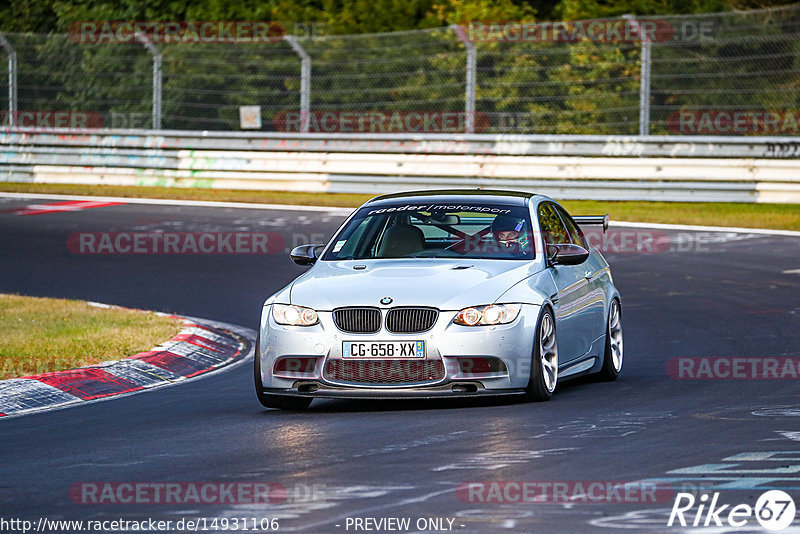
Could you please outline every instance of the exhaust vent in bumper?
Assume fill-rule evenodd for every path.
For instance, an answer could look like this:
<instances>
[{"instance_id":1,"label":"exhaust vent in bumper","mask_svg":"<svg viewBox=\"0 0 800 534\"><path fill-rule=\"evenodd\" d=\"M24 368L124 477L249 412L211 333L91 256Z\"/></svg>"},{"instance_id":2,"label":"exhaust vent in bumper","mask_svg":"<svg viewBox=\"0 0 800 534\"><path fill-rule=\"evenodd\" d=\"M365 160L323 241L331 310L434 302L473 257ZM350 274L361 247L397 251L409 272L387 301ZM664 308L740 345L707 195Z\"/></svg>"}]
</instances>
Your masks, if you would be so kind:
<instances>
[{"instance_id":1,"label":"exhaust vent in bumper","mask_svg":"<svg viewBox=\"0 0 800 534\"><path fill-rule=\"evenodd\" d=\"M325 375L329 380L342 383L391 385L414 384L429 382L435 382L443 379L445 375L443 362L439 360L329 360L325 367Z\"/></svg>"}]
</instances>

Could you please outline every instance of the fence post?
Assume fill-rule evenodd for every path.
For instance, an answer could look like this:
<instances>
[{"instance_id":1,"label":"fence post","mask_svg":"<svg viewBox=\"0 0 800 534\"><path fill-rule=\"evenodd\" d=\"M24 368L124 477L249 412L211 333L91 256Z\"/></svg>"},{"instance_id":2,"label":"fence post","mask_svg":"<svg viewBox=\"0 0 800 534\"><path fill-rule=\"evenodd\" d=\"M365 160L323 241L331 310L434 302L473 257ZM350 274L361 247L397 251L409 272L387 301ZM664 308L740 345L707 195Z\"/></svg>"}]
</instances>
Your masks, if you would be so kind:
<instances>
[{"instance_id":1,"label":"fence post","mask_svg":"<svg viewBox=\"0 0 800 534\"><path fill-rule=\"evenodd\" d=\"M16 51L6 39L4 35L0 32L0 45L9 56L8 63L8 108L9 114L8 121L8 125L12 126L16 123L15 116L17 109L17 58Z\"/></svg>"},{"instance_id":2,"label":"fence post","mask_svg":"<svg viewBox=\"0 0 800 534\"><path fill-rule=\"evenodd\" d=\"M311 68L311 56L301 47L294 35L284 35L283 39L289 43L293 50L301 58L301 89L300 87L301 97L300 104L301 132L307 132L309 127L310 117L310 102Z\"/></svg>"},{"instance_id":3,"label":"fence post","mask_svg":"<svg viewBox=\"0 0 800 534\"><path fill-rule=\"evenodd\" d=\"M476 48L474 44L468 37L462 27L453 23L450 27L465 47L467 54L466 77L465 100L465 111L466 115L465 128L466 133L474 133L475 129L475 110L476 88L476 77L477 57Z\"/></svg>"},{"instance_id":4,"label":"fence post","mask_svg":"<svg viewBox=\"0 0 800 534\"><path fill-rule=\"evenodd\" d=\"M641 40L640 81L640 102L639 135L649 135L650 109L650 84L651 62L651 44L650 39L646 32L642 31L641 25L639 24L634 15L627 14L622 17L631 23L632 28L638 33Z\"/></svg>"},{"instance_id":5,"label":"fence post","mask_svg":"<svg viewBox=\"0 0 800 534\"><path fill-rule=\"evenodd\" d=\"M153 58L153 73L152 110L152 127L155 131L161 129L162 101L162 55L145 34L138 31L135 35L136 40L142 43L146 49L150 52Z\"/></svg>"}]
</instances>

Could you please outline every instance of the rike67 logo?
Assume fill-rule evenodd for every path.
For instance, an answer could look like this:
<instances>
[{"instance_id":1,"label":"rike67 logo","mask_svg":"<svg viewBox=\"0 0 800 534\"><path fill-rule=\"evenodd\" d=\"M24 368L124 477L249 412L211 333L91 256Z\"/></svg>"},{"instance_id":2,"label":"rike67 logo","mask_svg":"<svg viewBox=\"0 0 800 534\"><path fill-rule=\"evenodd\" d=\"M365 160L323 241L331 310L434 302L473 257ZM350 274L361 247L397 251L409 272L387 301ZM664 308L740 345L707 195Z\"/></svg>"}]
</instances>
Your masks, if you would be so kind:
<instances>
[{"instance_id":1,"label":"rike67 logo","mask_svg":"<svg viewBox=\"0 0 800 534\"><path fill-rule=\"evenodd\" d=\"M758 498L754 507L747 504L720 504L719 499L720 495L717 491L711 496L703 494L697 499L693 494L681 492L676 495L667 526L679 525L685 527L689 525L696 527L730 527L741 528L747 526L754 526L754 518L762 528L771 531L780 531L790 526L795 517L796 508L794 501L790 495L780 490L771 490L765 492Z\"/></svg>"}]
</instances>

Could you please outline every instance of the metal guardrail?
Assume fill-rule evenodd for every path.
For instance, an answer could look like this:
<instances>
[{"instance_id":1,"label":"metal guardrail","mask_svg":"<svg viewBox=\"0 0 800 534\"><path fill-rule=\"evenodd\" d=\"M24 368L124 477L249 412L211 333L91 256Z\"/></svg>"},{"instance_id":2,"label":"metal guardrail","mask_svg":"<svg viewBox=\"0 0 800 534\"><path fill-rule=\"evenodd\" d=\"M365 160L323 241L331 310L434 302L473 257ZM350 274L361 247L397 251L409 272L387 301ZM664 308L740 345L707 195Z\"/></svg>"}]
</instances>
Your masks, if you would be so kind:
<instances>
[{"instance_id":1,"label":"metal guardrail","mask_svg":"<svg viewBox=\"0 0 800 534\"><path fill-rule=\"evenodd\" d=\"M515 135L493 134L452 135L442 134L385 134L375 133L333 134L270 132L236 132L161 130L119 130L77 131L65 129L36 130L0 128L0 145L68 146L122 148L246 150L278 150L358 152L466 154L600 156L755 158L800 158L800 137L670 136L560 135Z\"/></svg>"},{"instance_id":2,"label":"metal guardrail","mask_svg":"<svg viewBox=\"0 0 800 534\"><path fill-rule=\"evenodd\" d=\"M800 143L790 138L768 138L649 136L637 137L595 136L350 134L346 135L171 131L100 131L96 132L0 130L0 177L1 181L127 185L156 185L242 189L383 193L413 188L488 187L533 190L564 199L571 198L764 202L800 202Z\"/></svg>"}]
</instances>

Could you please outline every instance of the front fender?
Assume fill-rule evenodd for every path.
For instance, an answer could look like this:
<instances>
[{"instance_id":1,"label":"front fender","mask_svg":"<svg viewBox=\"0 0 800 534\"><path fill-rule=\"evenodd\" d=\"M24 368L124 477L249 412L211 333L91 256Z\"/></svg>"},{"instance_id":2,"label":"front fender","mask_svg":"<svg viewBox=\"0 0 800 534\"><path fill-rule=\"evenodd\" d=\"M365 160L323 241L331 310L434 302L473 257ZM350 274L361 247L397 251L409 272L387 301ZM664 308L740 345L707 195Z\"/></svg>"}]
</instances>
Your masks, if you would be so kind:
<instances>
[{"instance_id":1,"label":"front fender","mask_svg":"<svg viewBox=\"0 0 800 534\"><path fill-rule=\"evenodd\" d=\"M538 306L541 306L547 302L558 292L552 276L549 270L543 270L515 284L496 299L495 303L511 303L516 302Z\"/></svg>"}]
</instances>

